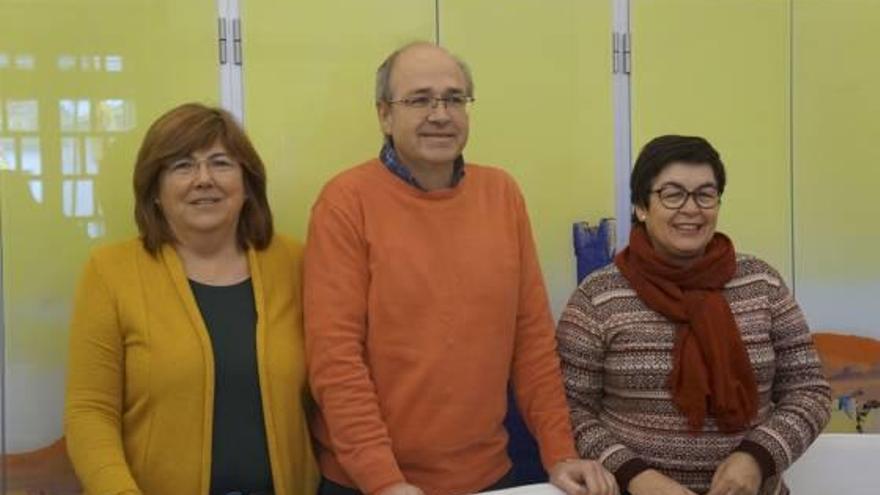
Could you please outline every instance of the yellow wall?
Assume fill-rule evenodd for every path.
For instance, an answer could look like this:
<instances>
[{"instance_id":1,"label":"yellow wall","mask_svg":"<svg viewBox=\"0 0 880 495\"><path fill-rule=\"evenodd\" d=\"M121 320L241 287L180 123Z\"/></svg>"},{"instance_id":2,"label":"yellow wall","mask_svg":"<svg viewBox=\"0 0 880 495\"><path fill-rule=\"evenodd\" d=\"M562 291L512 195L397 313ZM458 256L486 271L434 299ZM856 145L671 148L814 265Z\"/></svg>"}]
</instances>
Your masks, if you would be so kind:
<instances>
[{"instance_id":1,"label":"yellow wall","mask_svg":"<svg viewBox=\"0 0 880 495\"><path fill-rule=\"evenodd\" d=\"M724 195L718 229L729 234L738 250L760 255L791 280L791 224L789 68L789 0L636 0L632 2L631 22L633 45L632 101L634 159L643 143L660 134L690 134L705 136L721 153L728 173L728 188Z\"/></svg>"},{"instance_id":2,"label":"yellow wall","mask_svg":"<svg viewBox=\"0 0 880 495\"><path fill-rule=\"evenodd\" d=\"M880 149L877 145L880 108L880 68L876 51L880 43L880 3L854 0L797 0L794 11L794 188L795 262L798 296L813 324L825 330L853 332L880 338L880 310L877 303L880 292L880 233L877 228L877 209L875 202L880 181Z\"/></svg>"}]
</instances>

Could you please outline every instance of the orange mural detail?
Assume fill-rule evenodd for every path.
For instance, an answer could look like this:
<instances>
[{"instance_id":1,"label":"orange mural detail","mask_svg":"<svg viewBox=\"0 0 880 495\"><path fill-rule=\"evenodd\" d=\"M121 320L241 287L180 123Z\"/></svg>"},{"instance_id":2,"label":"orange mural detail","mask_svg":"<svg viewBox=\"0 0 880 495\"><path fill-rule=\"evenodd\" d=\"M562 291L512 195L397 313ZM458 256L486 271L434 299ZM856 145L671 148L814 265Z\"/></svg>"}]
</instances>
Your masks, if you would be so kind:
<instances>
[{"instance_id":1,"label":"orange mural detail","mask_svg":"<svg viewBox=\"0 0 880 495\"><path fill-rule=\"evenodd\" d=\"M880 433L880 340L859 336L827 332L813 334L814 341L821 357L825 374L831 384L835 400L832 409L832 419L826 431L834 432Z\"/></svg>"},{"instance_id":2,"label":"orange mural detail","mask_svg":"<svg viewBox=\"0 0 880 495\"><path fill-rule=\"evenodd\" d=\"M67 455L64 439L61 438L48 447L30 452L6 455L3 459L5 466L7 478L7 495L71 495L81 493L81 489Z\"/></svg>"}]
</instances>

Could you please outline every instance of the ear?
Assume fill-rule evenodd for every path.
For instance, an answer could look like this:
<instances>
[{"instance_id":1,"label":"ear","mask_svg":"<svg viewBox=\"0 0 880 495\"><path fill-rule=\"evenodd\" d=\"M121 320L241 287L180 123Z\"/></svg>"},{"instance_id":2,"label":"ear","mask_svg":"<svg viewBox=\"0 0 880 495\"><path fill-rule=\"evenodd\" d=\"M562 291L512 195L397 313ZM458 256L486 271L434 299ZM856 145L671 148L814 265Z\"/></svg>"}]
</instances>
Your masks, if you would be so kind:
<instances>
[{"instance_id":1,"label":"ear","mask_svg":"<svg viewBox=\"0 0 880 495\"><path fill-rule=\"evenodd\" d=\"M391 131L393 120L391 105L386 102L380 102L376 104L378 118L379 120L380 126L384 135L391 135Z\"/></svg>"},{"instance_id":2,"label":"ear","mask_svg":"<svg viewBox=\"0 0 880 495\"><path fill-rule=\"evenodd\" d=\"M636 218L641 222L645 222L648 212L646 208L640 205L636 205L634 209L636 214Z\"/></svg>"}]
</instances>

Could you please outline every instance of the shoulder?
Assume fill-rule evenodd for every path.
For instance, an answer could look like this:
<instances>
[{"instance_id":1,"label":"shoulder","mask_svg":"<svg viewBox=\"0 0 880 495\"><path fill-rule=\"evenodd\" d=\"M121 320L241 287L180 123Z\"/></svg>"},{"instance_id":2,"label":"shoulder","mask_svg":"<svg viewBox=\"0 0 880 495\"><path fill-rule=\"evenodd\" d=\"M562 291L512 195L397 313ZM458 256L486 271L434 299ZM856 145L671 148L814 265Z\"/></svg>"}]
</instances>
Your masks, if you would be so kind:
<instances>
[{"instance_id":1,"label":"shoulder","mask_svg":"<svg viewBox=\"0 0 880 495\"><path fill-rule=\"evenodd\" d=\"M519 187L516 181L509 172L497 166L468 163L465 169L466 176L470 175L474 182L492 187L500 187L519 193Z\"/></svg>"},{"instance_id":2,"label":"shoulder","mask_svg":"<svg viewBox=\"0 0 880 495\"><path fill-rule=\"evenodd\" d=\"M140 238L136 237L121 241L107 244L99 246L93 249L90 254L90 263L91 263L102 269L125 268L137 263L142 259L149 259L153 257L145 248Z\"/></svg>"},{"instance_id":3,"label":"shoulder","mask_svg":"<svg viewBox=\"0 0 880 495\"><path fill-rule=\"evenodd\" d=\"M737 253L736 258L737 269L733 279L727 285L727 287L732 287L757 284L764 285L775 288L783 287L785 284L784 280L780 273L768 263L754 255L742 253Z\"/></svg>"},{"instance_id":4,"label":"shoulder","mask_svg":"<svg viewBox=\"0 0 880 495\"><path fill-rule=\"evenodd\" d=\"M338 173L325 183L318 198L333 198L340 196L351 195L366 187L370 187L371 183L379 179L382 165L378 159L374 158L344 170Z\"/></svg>"},{"instance_id":5,"label":"shoulder","mask_svg":"<svg viewBox=\"0 0 880 495\"><path fill-rule=\"evenodd\" d=\"M635 294L634 290L615 264L612 262L605 266L592 272L583 279L577 290L581 293L589 300L592 305L600 305L616 295L624 295L629 296Z\"/></svg>"},{"instance_id":6,"label":"shoulder","mask_svg":"<svg viewBox=\"0 0 880 495\"><path fill-rule=\"evenodd\" d=\"M293 264L298 265L303 257L303 246L299 241L290 236L283 234L275 233L272 238L269 244L265 249L256 251L256 256L264 261L268 263L281 265L286 264Z\"/></svg>"}]
</instances>

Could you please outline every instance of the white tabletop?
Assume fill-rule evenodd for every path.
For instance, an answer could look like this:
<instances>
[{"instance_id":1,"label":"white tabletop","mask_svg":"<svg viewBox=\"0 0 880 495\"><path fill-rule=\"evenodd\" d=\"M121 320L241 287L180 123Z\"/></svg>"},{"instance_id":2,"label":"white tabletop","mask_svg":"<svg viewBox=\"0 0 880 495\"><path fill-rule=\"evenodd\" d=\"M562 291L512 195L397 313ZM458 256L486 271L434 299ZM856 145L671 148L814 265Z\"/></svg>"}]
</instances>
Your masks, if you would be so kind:
<instances>
[{"instance_id":1,"label":"white tabletop","mask_svg":"<svg viewBox=\"0 0 880 495\"><path fill-rule=\"evenodd\" d=\"M488 492L482 492L483 494L502 495L564 495L564 492L563 492L549 484L545 483L536 484L500 490L495 490Z\"/></svg>"}]
</instances>

